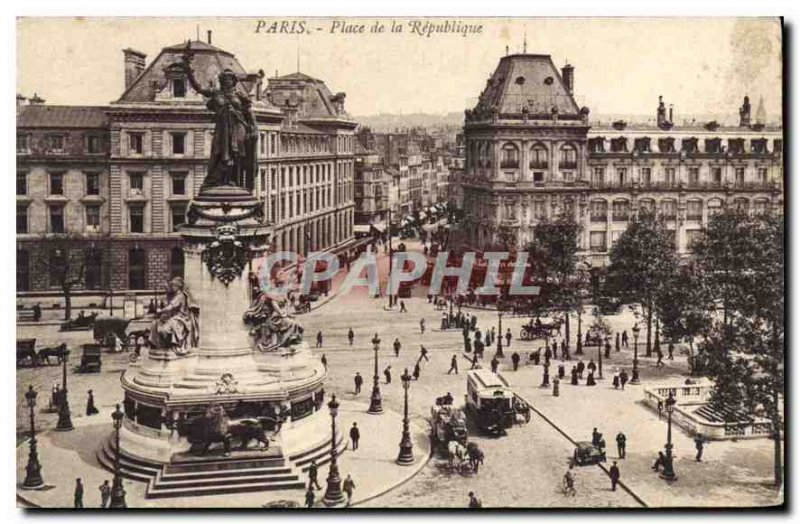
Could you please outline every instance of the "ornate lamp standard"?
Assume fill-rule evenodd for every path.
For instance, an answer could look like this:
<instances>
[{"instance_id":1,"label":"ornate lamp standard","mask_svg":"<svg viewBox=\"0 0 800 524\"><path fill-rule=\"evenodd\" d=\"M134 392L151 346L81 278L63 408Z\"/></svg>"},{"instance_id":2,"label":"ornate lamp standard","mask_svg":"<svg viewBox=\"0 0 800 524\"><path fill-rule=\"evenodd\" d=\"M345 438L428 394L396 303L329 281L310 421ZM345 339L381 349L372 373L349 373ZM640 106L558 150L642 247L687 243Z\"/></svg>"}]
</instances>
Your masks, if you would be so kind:
<instances>
[{"instance_id":1,"label":"ornate lamp standard","mask_svg":"<svg viewBox=\"0 0 800 524\"><path fill-rule=\"evenodd\" d=\"M638 342L640 331L638 324L636 324L632 329L634 340L634 355L632 373L631 384L640 384L638 362Z\"/></svg>"},{"instance_id":2,"label":"ornate lamp standard","mask_svg":"<svg viewBox=\"0 0 800 524\"><path fill-rule=\"evenodd\" d=\"M411 379L407 367L401 377L404 393L404 410L403 429L401 441L399 445L400 450L396 462L401 465L410 465L415 462L415 458L413 454L413 446L410 435L409 428L408 395Z\"/></svg>"},{"instance_id":3,"label":"ornate lamp standard","mask_svg":"<svg viewBox=\"0 0 800 524\"><path fill-rule=\"evenodd\" d=\"M125 493L122 483L122 478L120 474L120 431L124 414L121 410L118 403L115 410L112 414L113 423L115 431L115 447L114 470L114 474L111 493L110 508L126 508Z\"/></svg>"},{"instance_id":4,"label":"ornate lamp standard","mask_svg":"<svg viewBox=\"0 0 800 524\"><path fill-rule=\"evenodd\" d=\"M661 478L667 481L675 481L677 478L673 466L673 461L672 450L673 446L671 440L671 423L672 415L676 401L671 390L665 402L665 405L668 416L668 421L667 442L665 446L665 459L662 473L660 474Z\"/></svg>"},{"instance_id":5,"label":"ornate lamp standard","mask_svg":"<svg viewBox=\"0 0 800 524\"><path fill-rule=\"evenodd\" d=\"M371 341L373 343L374 357L374 366L373 387L371 395L370 405L368 409L368 414L381 414L383 413L381 392L379 386L378 363L378 353L380 346L380 339L376 333Z\"/></svg>"},{"instance_id":6,"label":"ornate lamp standard","mask_svg":"<svg viewBox=\"0 0 800 524\"><path fill-rule=\"evenodd\" d=\"M21 486L25 489L39 489L45 486L41 473L41 466L38 459L37 444L35 428L35 410L37 393L31 384L25 395L30 414L30 438L29 445L30 445L28 462L26 468L26 476Z\"/></svg>"},{"instance_id":7,"label":"ornate lamp standard","mask_svg":"<svg viewBox=\"0 0 800 524\"><path fill-rule=\"evenodd\" d=\"M69 431L74 429L71 419L71 414L68 401L67 382L67 363L69 354L69 350L65 350L62 363L62 379L61 400L59 404L59 416L56 428L57 431Z\"/></svg>"},{"instance_id":8,"label":"ornate lamp standard","mask_svg":"<svg viewBox=\"0 0 800 524\"><path fill-rule=\"evenodd\" d=\"M502 329L502 312L500 303L498 302L497 306L498 316L498 330L497 339L496 352L495 356L499 358L503 358L504 356L502 346L502 340L503 336Z\"/></svg>"},{"instance_id":9,"label":"ornate lamp standard","mask_svg":"<svg viewBox=\"0 0 800 524\"><path fill-rule=\"evenodd\" d=\"M583 355L583 346L581 326L582 314L582 303L579 302L577 314L577 335L576 348L575 355Z\"/></svg>"},{"instance_id":10,"label":"ornate lamp standard","mask_svg":"<svg viewBox=\"0 0 800 524\"><path fill-rule=\"evenodd\" d=\"M603 378L602 370L603 364L603 348L602 344L598 344L598 376L595 378L598 380L602 380Z\"/></svg>"},{"instance_id":11,"label":"ornate lamp standard","mask_svg":"<svg viewBox=\"0 0 800 524\"><path fill-rule=\"evenodd\" d=\"M345 497L341 485L341 478L338 470L336 448L336 418L339 405L334 394L328 404L331 416L331 428L332 433L331 442L331 458L328 477L327 478L327 488L324 496L323 501L326 506L334 506L344 503Z\"/></svg>"}]
</instances>

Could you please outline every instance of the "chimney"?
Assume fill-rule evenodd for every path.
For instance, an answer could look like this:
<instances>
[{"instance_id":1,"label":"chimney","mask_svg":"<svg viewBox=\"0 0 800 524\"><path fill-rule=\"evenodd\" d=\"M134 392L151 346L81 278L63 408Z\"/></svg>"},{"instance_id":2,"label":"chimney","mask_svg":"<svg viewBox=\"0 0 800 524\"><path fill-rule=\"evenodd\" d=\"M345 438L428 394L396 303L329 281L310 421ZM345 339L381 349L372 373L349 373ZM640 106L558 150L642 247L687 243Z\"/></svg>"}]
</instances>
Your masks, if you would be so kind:
<instances>
[{"instance_id":1,"label":"chimney","mask_svg":"<svg viewBox=\"0 0 800 524\"><path fill-rule=\"evenodd\" d=\"M210 46L212 43L212 32L211 30L207 30L207 42Z\"/></svg>"},{"instance_id":2,"label":"chimney","mask_svg":"<svg viewBox=\"0 0 800 524\"><path fill-rule=\"evenodd\" d=\"M668 121L670 122L674 122L673 117L673 112L674 106L675 105L671 104L669 106L669 117Z\"/></svg>"},{"instance_id":3,"label":"chimney","mask_svg":"<svg viewBox=\"0 0 800 524\"><path fill-rule=\"evenodd\" d=\"M17 94L16 97L16 113L18 116L23 106L25 105L26 97L22 96L21 94Z\"/></svg>"},{"instance_id":4,"label":"chimney","mask_svg":"<svg viewBox=\"0 0 800 524\"><path fill-rule=\"evenodd\" d=\"M125 88L128 89L141 74L145 67L145 62L146 56L145 54L130 48L123 49L124 59L125 81Z\"/></svg>"},{"instance_id":5,"label":"chimney","mask_svg":"<svg viewBox=\"0 0 800 524\"><path fill-rule=\"evenodd\" d=\"M568 93L572 96L574 89L574 68L568 62L562 69L562 78L566 86Z\"/></svg>"},{"instance_id":6,"label":"chimney","mask_svg":"<svg viewBox=\"0 0 800 524\"><path fill-rule=\"evenodd\" d=\"M666 109L663 100L663 96L659 95L658 99L657 116L657 123L658 127L660 127L667 122L666 113Z\"/></svg>"}]
</instances>

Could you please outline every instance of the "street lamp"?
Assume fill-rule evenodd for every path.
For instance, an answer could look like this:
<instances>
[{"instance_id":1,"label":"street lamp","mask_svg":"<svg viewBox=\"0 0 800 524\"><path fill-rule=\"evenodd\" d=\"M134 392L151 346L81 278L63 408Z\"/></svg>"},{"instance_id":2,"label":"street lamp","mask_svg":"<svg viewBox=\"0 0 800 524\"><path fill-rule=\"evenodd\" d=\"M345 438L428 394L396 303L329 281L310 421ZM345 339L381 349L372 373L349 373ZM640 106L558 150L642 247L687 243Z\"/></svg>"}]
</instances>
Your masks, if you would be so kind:
<instances>
[{"instance_id":1,"label":"street lamp","mask_svg":"<svg viewBox=\"0 0 800 524\"><path fill-rule=\"evenodd\" d=\"M543 379L541 384L540 385L541 388L546 388L550 386L549 375L549 368L550 364L546 361L543 366Z\"/></svg>"},{"instance_id":2,"label":"street lamp","mask_svg":"<svg viewBox=\"0 0 800 524\"><path fill-rule=\"evenodd\" d=\"M124 414L121 410L118 403L115 410L112 414L113 423L115 431L115 451L114 474L111 493L110 508L126 508L125 493L122 483L122 478L120 474L120 431Z\"/></svg>"},{"instance_id":3,"label":"street lamp","mask_svg":"<svg viewBox=\"0 0 800 524\"><path fill-rule=\"evenodd\" d=\"M668 416L668 421L667 442L665 446L665 458L663 466L663 470L660 477L669 482L677 480L673 465L671 429L672 423L672 415L676 401L671 389L665 403L665 405Z\"/></svg>"},{"instance_id":4,"label":"street lamp","mask_svg":"<svg viewBox=\"0 0 800 524\"><path fill-rule=\"evenodd\" d=\"M577 334L576 349L575 353L578 355L583 355L583 346L581 326L582 324L582 309L583 311L582 303L579 303L577 314Z\"/></svg>"},{"instance_id":5,"label":"street lamp","mask_svg":"<svg viewBox=\"0 0 800 524\"><path fill-rule=\"evenodd\" d=\"M74 429L71 419L71 414L68 401L67 384L67 364L69 353L69 351L65 349L63 357L62 376L61 400L59 404L59 416L56 428L57 431L69 431Z\"/></svg>"},{"instance_id":6,"label":"street lamp","mask_svg":"<svg viewBox=\"0 0 800 524\"><path fill-rule=\"evenodd\" d=\"M413 453L413 446L410 435L409 428L408 393L411 380L407 367L401 377L404 393L404 410L403 429L401 441L399 445L400 450L396 462L400 465L410 465L414 463L415 459Z\"/></svg>"},{"instance_id":7,"label":"street lamp","mask_svg":"<svg viewBox=\"0 0 800 524\"><path fill-rule=\"evenodd\" d=\"M503 333L502 332L502 312L500 303L498 302L497 306L498 316L498 324L497 345L496 352L495 356L500 358L504 357L502 346Z\"/></svg>"},{"instance_id":8,"label":"street lamp","mask_svg":"<svg viewBox=\"0 0 800 524\"><path fill-rule=\"evenodd\" d=\"M383 414L381 391L379 386L378 363L378 353L380 346L380 339L376 333L371 341L373 343L374 357L374 366L373 387L371 395L370 404L368 411L369 414Z\"/></svg>"},{"instance_id":9,"label":"street lamp","mask_svg":"<svg viewBox=\"0 0 800 524\"><path fill-rule=\"evenodd\" d=\"M634 340L634 357L633 362L632 377L630 383L633 384L640 384L638 362L638 342L640 331L640 329L637 323L632 329Z\"/></svg>"},{"instance_id":10,"label":"street lamp","mask_svg":"<svg viewBox=\"0 0 800 524\"><path fill-rule=\"evenodd\" d=\"M602 380L603 378L602 370L603 362L603 347L600 343L598 346L598 376L595 378L598 380Z\"/></svg>"},{"instance_id":11,"label":"street lamp","mask_svg":"<svg viewBox=\"0 0 800 524\"><path fill-rule=\"evenodd\" d=\"M345 497L341 485L341 478L338 470L336 448L336 420L339 404L336 400L336 396L332 394L332 397L328 404L331 416L331 429L332 433L331 442L331 457L328 477L327 478L327 488L322 502L327 506L334 506L344 503Z\"/></svg>"},{"instance_id":12,"label":"street lamp","mask_svg":"<svg viewBox=\"0 0 800 524\"><path fill-rule=\"evenodd\" d=\"M29 388L25 395L30 413L30 438L29 445L30 445L28 462L26 468L26 476L21 487L25 489L38 489L43 488L45 484L41 475L41 465L38 460L37 443L35 429L35 410L37 393L30 384Z\"/></svg>"}]
</instances>

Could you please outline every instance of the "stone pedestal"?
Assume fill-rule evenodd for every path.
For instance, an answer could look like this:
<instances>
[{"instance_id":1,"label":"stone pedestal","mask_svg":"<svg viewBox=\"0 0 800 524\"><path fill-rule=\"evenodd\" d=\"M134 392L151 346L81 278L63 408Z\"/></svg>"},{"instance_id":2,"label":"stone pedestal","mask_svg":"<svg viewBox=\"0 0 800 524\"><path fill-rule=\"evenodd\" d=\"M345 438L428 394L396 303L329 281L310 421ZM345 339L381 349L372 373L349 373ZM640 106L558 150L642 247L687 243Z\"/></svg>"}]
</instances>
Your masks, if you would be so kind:
<instances>
[{"instance_id":1,"label":"stone pedestal","mask_svg":"<svg viewBox=\"0 0 800 524\"><path fill-rule=\"evenodd\" d=\"M150 349L145 356L124 373L121 379L125 395L125 418L120 437L120 446L124 454L155 464L167 464L177 455L188 451L191 445L181 433L193 417L202 416L210 404L221 404L232 421L241 418L273 417L277 409L290 414L274 441L275 446L295 452L316 448L330 436L316 431L297 431L305 426L317 427L316 419L327 420L323 402L325 370L321 363L312 357L306 342L268 352L257 351L242 316L251 305L253 290L249 274L255 270L254 260L264 255L270 238L270 226L262 221L263 204L241 188L224 186L205 190L193 201L188 214L190 224L180 227L185 243L184 287L198 316L198 344L183 356L170 349ZM291 443L282 440L291 436Z\"/></svg>"}]
</instances>

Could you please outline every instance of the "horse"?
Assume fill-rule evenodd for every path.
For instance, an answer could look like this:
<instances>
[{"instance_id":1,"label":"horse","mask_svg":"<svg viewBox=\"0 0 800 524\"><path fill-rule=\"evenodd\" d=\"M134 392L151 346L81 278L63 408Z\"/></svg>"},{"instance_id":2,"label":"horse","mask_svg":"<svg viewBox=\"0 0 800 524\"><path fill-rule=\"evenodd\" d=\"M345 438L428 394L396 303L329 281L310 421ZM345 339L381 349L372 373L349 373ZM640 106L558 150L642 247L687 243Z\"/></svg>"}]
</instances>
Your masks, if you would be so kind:
<instances>
[{"instance_id":1,"label":"horse","mask_svg":"<svg viewBox=\"0 0 800 524\"><path fill-rule=\"evenodd\" d=\"M451 469L462 464L464 460L467 456L467 448L457 441L453 440L448 443L448 462Z\"/></svg>"},{"instance_id":2,"label":"horse","mask_svg":"<svg viewBox=\"0 0 800 524\"><path fill-rule=\"evenodd\" d=\"M41 363L42 362L46 362L48 366L50 363L49 357L53 357L57 358L57 363L61 364L66 357L67 353L67 343L63 343L58 346L54 347L50 347L39 350L37 355Z\"/></svg>"},{"instance_id":3,"label":"horse","mask_svg":"<svg viewBox=\"0 0 800 524\"><path fill-rule=\"evenodd\" d=\"M466 451L469 458L470 465L477 475L480 465L483 465L484 459L484 453L480 449L476 443L471 442L466 445Z\"/></svg>"}]
</instances>

